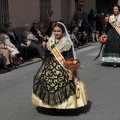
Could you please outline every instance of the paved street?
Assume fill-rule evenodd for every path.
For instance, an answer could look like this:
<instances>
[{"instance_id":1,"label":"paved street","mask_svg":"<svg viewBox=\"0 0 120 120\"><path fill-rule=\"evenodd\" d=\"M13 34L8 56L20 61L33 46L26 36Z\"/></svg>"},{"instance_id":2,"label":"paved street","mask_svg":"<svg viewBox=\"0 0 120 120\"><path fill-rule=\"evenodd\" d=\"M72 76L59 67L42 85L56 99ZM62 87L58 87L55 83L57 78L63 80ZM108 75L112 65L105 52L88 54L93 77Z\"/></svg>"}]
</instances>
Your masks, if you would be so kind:
<instances>
[{"instance_id":1,"label":"paved street","mask_svg":"<svg viewBox=\"0 0 120 120\"><path fill-rule=\"evenodd\" d=\"M39 108L35 106L31 103L31 94L32 90L33 78L39 68L41 64L41 62L35 63L31 65L14 70L10 72L4 74L0 74L0 120L120 120L120 67L115 68L114 69L112 65L107 65L101 66L101 63L98 58L95 62L94 59L99 51L99 49L100 43L93 43L93 45L76 51L77 55L81 62L83 67L80 71L80 77L84 82L88 91L89 100L88 104L85 108L81 108L76 110L64 110L60 113L56 113L54 110L48 109Z\"/></svg>"}]
</instances>

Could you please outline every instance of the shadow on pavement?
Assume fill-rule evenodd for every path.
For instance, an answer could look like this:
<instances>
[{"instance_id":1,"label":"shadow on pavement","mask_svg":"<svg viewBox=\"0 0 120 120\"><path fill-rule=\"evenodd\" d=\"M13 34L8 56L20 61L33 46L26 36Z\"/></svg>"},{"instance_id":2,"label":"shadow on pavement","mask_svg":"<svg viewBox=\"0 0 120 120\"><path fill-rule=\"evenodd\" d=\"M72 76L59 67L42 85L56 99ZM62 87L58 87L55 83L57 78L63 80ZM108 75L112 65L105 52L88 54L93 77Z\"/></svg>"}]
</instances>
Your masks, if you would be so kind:
<instances>
[{"instance_id":1,"label":"shadow on pavement","mask_svg":"<svg viewBox=\"0 0 120 120\"><path fill-rule=\"evenodd\" d=\"M85 114L90 111L91 107L91 103L92 105L91 101L88 101L88 104L85 106L80 108L74 109L63 109L60 111L58 113L56 109L52 109L48 108L50 109L41 107L36 107L37 112L42 114L54 116L77 116L81 114Z\"/></svg>"}]
</instances>

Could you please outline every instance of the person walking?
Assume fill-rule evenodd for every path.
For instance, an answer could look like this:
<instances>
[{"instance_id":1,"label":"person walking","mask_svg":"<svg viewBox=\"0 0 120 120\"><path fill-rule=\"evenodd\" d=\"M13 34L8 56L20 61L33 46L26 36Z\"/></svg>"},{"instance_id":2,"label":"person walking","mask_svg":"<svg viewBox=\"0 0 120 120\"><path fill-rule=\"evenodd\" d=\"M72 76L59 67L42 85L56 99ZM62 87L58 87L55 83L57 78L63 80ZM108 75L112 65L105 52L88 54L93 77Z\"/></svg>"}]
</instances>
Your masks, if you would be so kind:
<instances>
[{"instance_id":1,"label":"person walking","mask_svg":"<svg viewBox=\"0 0 120 120\"><path fill-rule=\"evenodd\" d=\"M88 98L87 97L86 89L84 83L76 76L78 75L73 75L71 70L70 69L65 67L64 62L70 59L70 58L75 59L76 59L76 55L74 50L73 43L72 43L69 35L64 24L60 22L56 22L53 28L53 33L49 39L47 43L47 48L45 57L41 67L40 68L34 78L33 88L32 97L32 103L38 106L44 107L47 108L54 108L58 110L65 109L73 109L81 107L87 105Z\"/></svg>"},{"instance_id":2,"label":"person walking","mask_svg":"<svg viewBox=\"0 0 120 120\"><path fill-rule=\"evenodd\" d=\"M113 15L110 16L109 21L110 26L109 29L108 35L108 39L104 45L103 44L101 55L101 61L103 62L107 62L114 63L114 67L116 67L117 63L120 63L120 7L117 5L116 4L113 8Z\"/></svg>"},{"instance_id":3,"label":"person walking","mask_svg":"<svg viewBox=\"0 0 120 120\"><path fill-rule=\"evenodd\" d=\"M43 61L44 56L44 52L43 47L39 42L38 38L36 38L30 30L30 24L27 24L27 22L24 26L25 29L23 33L23 41L28 47L32 47L36 49L38 51L39 55L39 56Z\"/></svg>"}]
</instances>

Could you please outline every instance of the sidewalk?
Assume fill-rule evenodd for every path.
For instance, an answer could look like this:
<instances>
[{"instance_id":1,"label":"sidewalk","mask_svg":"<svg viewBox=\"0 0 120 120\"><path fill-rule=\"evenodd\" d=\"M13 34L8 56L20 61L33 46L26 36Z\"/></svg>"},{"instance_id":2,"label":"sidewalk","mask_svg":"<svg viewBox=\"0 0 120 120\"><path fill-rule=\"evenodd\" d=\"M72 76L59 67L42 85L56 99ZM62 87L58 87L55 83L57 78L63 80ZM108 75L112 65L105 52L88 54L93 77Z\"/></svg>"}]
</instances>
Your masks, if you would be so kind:
<instances>
[{"instance_id":1,"label":"sidewalk","mask_svg":"<svg viewBox=\"0 0 120 120\"><path fill-rule=\"evenodd\" d=\"M19 69L19 68L27 66L38 62L43 61L39 58L34 58L34 59L26 61L18 66L17 69ZM85 45L81 46L80 46L77 48L74 49L76 50L80 49L91 46L93 44L91 43L86 43ZM9 71L3 70L4 71L0 72L0 74L8 72Z\"/></svg>"}]
</instances>

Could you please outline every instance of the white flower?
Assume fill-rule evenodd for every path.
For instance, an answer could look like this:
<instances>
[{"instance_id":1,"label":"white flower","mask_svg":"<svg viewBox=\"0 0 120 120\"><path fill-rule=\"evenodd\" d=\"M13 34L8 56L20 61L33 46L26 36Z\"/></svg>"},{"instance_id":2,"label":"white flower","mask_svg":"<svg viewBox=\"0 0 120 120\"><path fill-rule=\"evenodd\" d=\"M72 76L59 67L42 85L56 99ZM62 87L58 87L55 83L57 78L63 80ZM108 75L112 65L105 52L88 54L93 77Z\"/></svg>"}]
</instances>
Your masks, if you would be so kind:
<instances>
[{"instance_id":1,"label":"white flower","mask_svg":"<svg viewBox=\"0 0 120 120\"><path fill-rule=\"evenodd\" d=\"M111 16L109 21L111 22L109 23L114 23L116 21L114 16Z\"/></svg>"}]
</instances>

